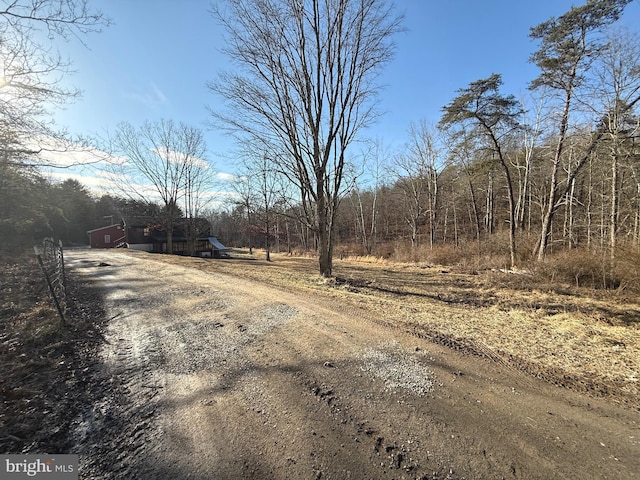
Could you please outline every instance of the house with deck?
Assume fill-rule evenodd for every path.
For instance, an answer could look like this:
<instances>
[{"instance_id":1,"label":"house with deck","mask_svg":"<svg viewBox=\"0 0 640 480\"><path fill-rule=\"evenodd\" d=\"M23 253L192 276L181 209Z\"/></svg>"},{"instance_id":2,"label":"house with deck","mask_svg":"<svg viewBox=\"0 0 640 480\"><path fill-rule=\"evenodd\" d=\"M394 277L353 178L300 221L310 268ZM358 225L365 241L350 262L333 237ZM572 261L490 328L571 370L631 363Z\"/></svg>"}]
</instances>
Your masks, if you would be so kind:
<instances>
[{"instance_id":1,"label":"house with deck","mask_svg":"<svg viewBox=\"0 0 640 480\"><path fill-rule=\"evenodd\" d=\"M192 250L194 256L220 258L224 258L229 256L230 249L224 246L215 236L211 236L209 222L204 219L198 219L194 222L187 223L183 218L173 229L171 253L168 249L167 232L162 226L149 222L136 222L129 224L124 221L120 224L103 227L88 232L91 248L110 248L123 247L155 253L169 253L179 255L189 255ZM192 231L195 235L187 236L186 231ZM190 236L192 240L193 249L190 248Z\"/></svg>"}]
</instances>

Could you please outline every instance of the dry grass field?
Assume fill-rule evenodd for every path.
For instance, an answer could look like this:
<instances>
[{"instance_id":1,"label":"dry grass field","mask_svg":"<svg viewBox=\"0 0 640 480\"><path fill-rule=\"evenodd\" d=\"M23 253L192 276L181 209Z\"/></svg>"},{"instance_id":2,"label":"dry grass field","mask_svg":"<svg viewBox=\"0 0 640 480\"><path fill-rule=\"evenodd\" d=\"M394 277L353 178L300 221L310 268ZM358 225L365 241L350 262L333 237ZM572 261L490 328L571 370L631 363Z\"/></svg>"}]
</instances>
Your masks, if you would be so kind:
<instances>
[{"instance_id":1,"label":"dry grass field","mask_svg":"<svg viewBox=\"0 0 640 480\"><path fill-rule=\"evenodd\" d=\"M250 256L247 251L235 251L230 260L189 259L163 256L162 260L171 263L188 263L202 270L226 273L259 281L294 292L298 290L332 298L363 310L375 322L395 326L411 333L471 354L487 356L506 366L565 387L608 398L635 408L640 408L640 300L614 291L602 291L540 281L530 274L487 271L471 274L436 266L394 263L372 258L348 258L334 261L334 280L325 280L318 278L316 260L309 257L272 254L272 262L265 262L260 252Z\"/></svg>"}]
</instances>

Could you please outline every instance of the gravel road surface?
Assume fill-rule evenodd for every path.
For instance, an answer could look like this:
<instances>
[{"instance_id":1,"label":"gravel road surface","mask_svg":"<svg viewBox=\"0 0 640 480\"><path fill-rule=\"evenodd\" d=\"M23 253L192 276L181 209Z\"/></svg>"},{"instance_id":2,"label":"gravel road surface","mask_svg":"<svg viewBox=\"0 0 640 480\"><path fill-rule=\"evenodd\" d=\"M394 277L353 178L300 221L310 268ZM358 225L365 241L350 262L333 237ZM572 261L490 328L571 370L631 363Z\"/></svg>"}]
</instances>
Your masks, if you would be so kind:
<instances>
[{"instance_id":1,"label":"gravel road surface","mask_svg":"<svg viewBox=\"0 0 640 480\"><path fill-rule=\"evenodd\" d=\"M484 479L634 479L640 471L640 412L547 384L491 360L462 354L374 319L366 310L303 293L288 292L229 275L208 274L192 267L164 264L161 257L139 252L78 250L67 253L68 267L94 289L109 318L104 344L91 383L93 403L74 422L75 452L81 454L80 478L107 479Z\"/></svg>"}]
</instances>

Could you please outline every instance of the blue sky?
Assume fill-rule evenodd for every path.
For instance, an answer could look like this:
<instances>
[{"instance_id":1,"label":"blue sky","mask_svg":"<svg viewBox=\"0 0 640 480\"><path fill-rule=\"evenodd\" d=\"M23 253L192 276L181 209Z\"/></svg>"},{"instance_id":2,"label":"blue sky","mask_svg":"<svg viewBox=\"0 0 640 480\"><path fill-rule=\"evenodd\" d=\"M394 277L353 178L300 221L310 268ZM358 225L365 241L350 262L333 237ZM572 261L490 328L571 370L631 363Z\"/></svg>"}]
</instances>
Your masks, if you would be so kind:
<instances>
[{"instance_id":1,"label":"blue sky","mask_svg":"<svg viewBox=\"0 0 640 480\"><path fill-rule=\"evenodd\" d=\"M219 100L206 89L206 82L215 79L217 72L230 68L220 51L223 46L221 30L209 12L211 2L207 0L91 0L92 4L114 20L115 24L100 34L92 34L85 39L88 49L76 42L61 44L59 49L72 60L75 73L65 80L83 90L83 98L55 114L56 123L75 134L104 136L123 120L136 126L146 120L172 119L201 127L205 133L210 159L217 171L231 173L235 167L225 158L234 147L225 135L207 128L209 117L205 105L214 108ZM518 95L525 92L529 81L537 76L537 68L527 61L537 45L528 38L530 27L565 12L572 6L584 2L567 0L395 0L398 10L405 13L406 32L397 35L397 56L386 68L382 76L384 87L379 108L385 113L366 135L376 137L392 148L399 148L406 139L410 123L425 119L434 123L439 120L442 108L469 82L497 73L503 74L503 92ZM635 31L640 23L640 0L634 0L627 8L621 24Z\"/></svg>"}]
</instances>

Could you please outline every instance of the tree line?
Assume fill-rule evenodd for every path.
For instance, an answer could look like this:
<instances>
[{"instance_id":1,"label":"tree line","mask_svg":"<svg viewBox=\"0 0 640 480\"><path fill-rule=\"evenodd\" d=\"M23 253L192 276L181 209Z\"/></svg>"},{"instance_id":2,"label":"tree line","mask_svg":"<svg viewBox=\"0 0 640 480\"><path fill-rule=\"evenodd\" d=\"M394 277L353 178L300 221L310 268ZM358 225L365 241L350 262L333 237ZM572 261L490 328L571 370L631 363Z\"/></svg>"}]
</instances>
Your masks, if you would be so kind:
<instances>
[{"instance_id":1,"label":"tree line","mask_svg":"<svg viewBox=\"0 0 640 480\"><path fill-rule=\"evenodd\" d=\"M210 110L216 126L234 135L239 145L238 166L226 207L211 208L214 172L206 160L206 147L199 129L167 120L148 122L138 128L122 123L105 149L112 156L109 171L119 202L154 211L168 233L177 218L209 217L216 233L231 245L260 246L267 250L316 250L320 275L331 276L335 251L416 259L449 249L463 255L499 255L504 266L512 268L554 254L577 249L596 250L613 262L621 251L640 249L640 114L640 44L637 34L614 27L631 0L591 0L531 28L529 35L538 47L529 59L539 70L522 99L502 91L502 77L498 72L460 87L436 121L421 120L410 125L405 146L391 152L382 139L363 144L362 129L376 120L380 72L395 54L394 36L402 30L402 18L386 0L228 0L224 9L213 9L213 16L227 31L225 52L237 68L209 82L210 91L225 100L224 107ZM12 202L18 213L20 192L43 182L37 173L37 152L28 150L22 129L42 129L43 98L29 99L35 111L8 101L3 104L3 201ZM69 35L65 25L78 25L83 35L110 23L102 14L89 11L85 1L48 0L37 5L63 5L74 13L53 34ZM26 27L11 30L17 10L0 13L7 24L1 35L28 35ZM81 186L65 184L57 187L73 196ZM20 93L24 82L0 85ZM30 20L54 26L43 14ZM26 229L29 222L14 221L15 229ZM62 67L55 62L48 65L54 71Z\"/></svg>"},{"instance_id":2,"label":"tree line","mask_svg":"<svg viewBox=\"0 0 640 480\"><path fill-rule=\"evenodd\" d=\"M160 205L108 194L97 196L77 180L69 179L62 182L54 182L34 170L17 169L13 166L0 163L0 197L2 201L0 212L0 250L5 252L29 249L45 237L52 237L62 241L65 246L79 246L88 244L88 231L108 225L140 219L154 225L161 225L162 211Z\"/></svg>"},{"instance_id":3,"label":"tree line","mask_svg":"<svg viewBox=\"0 0 640 480\"><path fill-rule=\"evenodd\" d=\"M308 2L232 0L224 15L217 13L232 40L227 53L244 69L223 76L210 87L230 102L229 112L214 112L217 118L238 136L245 148L245 170L236 187L242 198L233 212L219 216L220 223L244 225L247 232L263 231L266 246L281 238L284 224L289 245L292 226L302 244L319 250L321 275L331 275L331 261L322 258L336 241L361 245L364 252L377 255L390 250L390 243L415 253L421 244L431 249L443 244L480 251L506 236L507 267L514 267L566 248L600 248L613 260L621 246L638 249L640 233L638 166L639 156L640 45L637 34L614 28L630 0L592 0L531 28L529 35L538 47L529 59L540 71L530 82L526 99L503 93L499 72L462 86L434 125L424 120L410 127L408 143L398 152L380 156L385 146L375 145L358 155L350 145L358 130L369 122L377 93L374 74L393 54L391 38L401 27L401 19L382 1L313 0ZM346 23L352 36L343 42L336 37ZM294 9L291 17L282 18L285 7Z\"/></svg>"}]
</instances>

